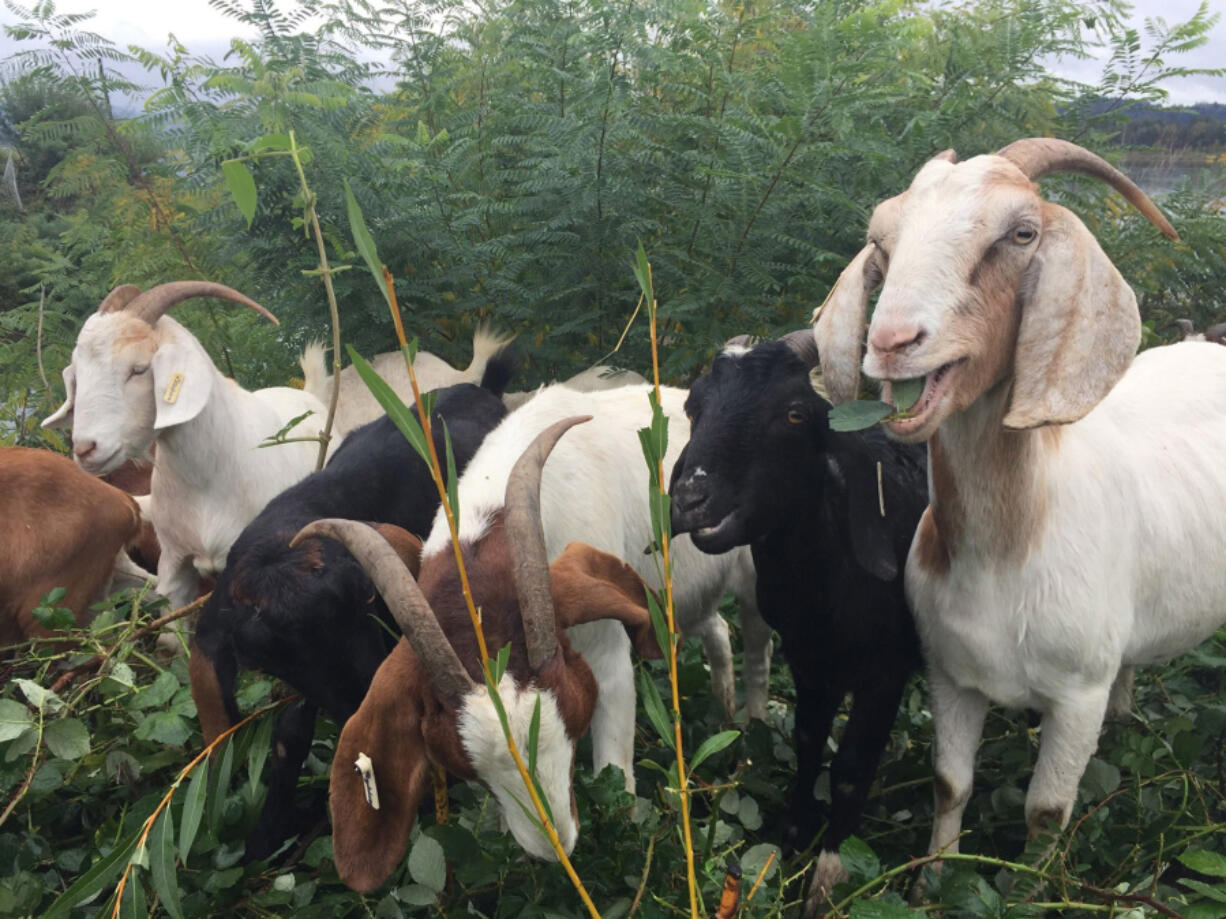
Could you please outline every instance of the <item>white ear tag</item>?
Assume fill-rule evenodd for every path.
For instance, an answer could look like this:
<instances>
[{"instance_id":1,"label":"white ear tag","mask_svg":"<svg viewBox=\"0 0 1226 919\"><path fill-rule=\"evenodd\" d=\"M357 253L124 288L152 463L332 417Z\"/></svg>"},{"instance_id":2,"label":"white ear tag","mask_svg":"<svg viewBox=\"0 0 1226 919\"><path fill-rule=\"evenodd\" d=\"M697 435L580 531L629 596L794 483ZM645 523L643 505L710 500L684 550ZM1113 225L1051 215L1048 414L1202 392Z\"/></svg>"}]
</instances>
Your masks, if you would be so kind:
<instances>
[{"instance_id":1,"label":"white ear tag","mask_svg":"<svg viewBox=\"0 0 1226 919\"><path fill-rule=\"evenodd\" d=\"M184 374L181 372L175 372L171 377L165 390L163 396L163 400L168 404L172 404L176 402L179 396L184 379Z\"/></svg>"},{"instance_id":2,"label":"white ear tag","mask_svg":"<svg viewBox=\"0 0 1226 919\"><path fill-rule=\"evenodd\" d=\"M380 807L372 760L364 753L359 752L354 764L354 772L360 775L367 804L377 811Z\"/></svg>"}]
</instances>

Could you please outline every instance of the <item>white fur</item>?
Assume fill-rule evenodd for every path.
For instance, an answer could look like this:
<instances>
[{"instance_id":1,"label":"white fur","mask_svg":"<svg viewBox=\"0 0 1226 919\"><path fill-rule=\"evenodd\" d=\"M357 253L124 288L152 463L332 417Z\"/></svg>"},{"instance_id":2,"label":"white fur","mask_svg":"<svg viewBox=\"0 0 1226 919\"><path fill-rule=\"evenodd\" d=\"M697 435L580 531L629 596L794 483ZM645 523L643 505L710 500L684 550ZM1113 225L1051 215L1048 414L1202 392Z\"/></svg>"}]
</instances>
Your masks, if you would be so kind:
<instances>
[{"instance_id":1,"label":"white fur","mask_svg":"<svg viewBox=\"0 0 1226 919\"><path fill-rule=\"evenodd\" d=\"M250 392L221 375L196 338L170 316L161 317L151 331L143 321L121 312L93 315L84 323L72 356L73 383L67 404L48 422L72 417L74 443L96 441L94 452L77 462L88 473L104 476L129 459L146 456L152 443L157 447L147 510L159 538L158 589L176 608L196 598L200 575L215 576L223 569L229 548L244 528L273 496L314 470L318 447L315 443L298 443L256 450L257 445L300 414L315 412L293 430L291 436L312 436L322 428L324 408L313 396L295 389L273 388ZM180 392L172 403L166 400L169 377L181 373Z\"/></svg>"},{"instance_id":2,"label":"white fur","mask_svg":"<svg viewBox=\"0 0 1226 919\"><path fill-rule=\"evenodd\" d=\"M631 386L583 395L562 385L550 386L507 418L487 437L459 480L460 540L475 541L487 530L492 515L503 506L505 489L511 466L541 431L562 418L592 414L594 420L572 428L558 443L543 469L541 494L542 518L548 558L556 558L571 541L581 541L630 563L653 589L662 586L654 557L645 553L652 540L647 494L647 472L636 431L650 424L649 386ZM732 664L727 627L715 609L724 591L730 589L740 602L742 627L745 637L745 674L748 712L757 718L764 715L770 656L770 633L757 612L753 563L747 546L716 557L695 550L688 535L672 540L673 584L678 625L683 632L700 636L711 665L713 687L727 707L734 705ZM634 790L633 753L635 694L629 640L620 622L600 621L574 627L569 634L575 648L585 655L601 690L592 724L594 769L613 763L624 771L628 789ZM690 433L683 409L686 391L666 387L661 389L664 413L669 417L669 442L663 470L666 479ZM423 559L450 548L446 523L440 511L423 549Z\"/></svg>"},{"instance_id":3,"label":"white fur","mask_svg":"<svg viewBox=\"0 0 1226 919\"><path fill-rule=\"evenodd\" d=\"M536 812L505 741L500 720L485 686L479 686L466 695L461 706L457 725L462 744L474 769L499 802L503 816L514 837L529 854L544 860L555 861L556 855L549 841L533 819ZM499 685L499 692L511 731L525 764L529 764L529 732L536 701L540 699L540 721L535 776L546 801L563 849L569 855L578 837L578 827L572 807L571 777L575 745L568 735L553 692L517 686L510 673L505 673Z\"/></svg>"},{"instance_id":4,"label":"white fur","mask_svg":"<svg viewBox=\"0 0 1226 919\"><path fill-rule=\"evenodd\" d=\"M473 358L466 369L455 368L442 359L426 351L418 351L412 364L420 391L424 392L466 382L479 384L491 357L511 340L481 327L473 336ZM351 366L342 370L339 394L333 429L343 435L355 428L378 418L383 414L382 408L358 375L356 369ZM304 390L314 396L326 407L330 402L332 378L325 360L325 345L316 342L306 346L300 360L304 375ZM373 368L408 405L413 403L413 394L404 358L399 350L376 355L369 360Z\"/></svg>"}]
</instances>

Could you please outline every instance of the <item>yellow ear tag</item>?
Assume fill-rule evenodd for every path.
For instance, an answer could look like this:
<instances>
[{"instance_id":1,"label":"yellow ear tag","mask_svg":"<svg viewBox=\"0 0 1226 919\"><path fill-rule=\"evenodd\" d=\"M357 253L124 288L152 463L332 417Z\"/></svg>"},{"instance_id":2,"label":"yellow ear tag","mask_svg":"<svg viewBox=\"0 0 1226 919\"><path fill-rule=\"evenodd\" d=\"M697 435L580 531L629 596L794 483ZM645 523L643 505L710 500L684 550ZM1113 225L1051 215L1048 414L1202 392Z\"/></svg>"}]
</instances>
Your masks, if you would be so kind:
<instances>
[{"instance_id":1,"label":"yellow ear tag","mask_svg":"<svg viewBox=\"0 0 1226 919\"><path fill-rule=\"evenodd\" d=\"M184 379L184 374L181 372L175 372L172 376L164 392L163 397L164 402L168 404L172 404L176 402L179 396Z\"/></svg>"}]
</instances>

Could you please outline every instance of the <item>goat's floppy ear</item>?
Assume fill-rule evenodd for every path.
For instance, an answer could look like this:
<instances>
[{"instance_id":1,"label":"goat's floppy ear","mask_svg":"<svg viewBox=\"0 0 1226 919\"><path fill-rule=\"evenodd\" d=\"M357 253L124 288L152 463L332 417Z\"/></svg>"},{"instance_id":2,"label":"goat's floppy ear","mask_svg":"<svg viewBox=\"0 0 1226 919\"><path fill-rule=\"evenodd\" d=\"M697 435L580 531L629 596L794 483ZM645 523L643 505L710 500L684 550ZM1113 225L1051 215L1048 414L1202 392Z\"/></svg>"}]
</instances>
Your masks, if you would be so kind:
<instances>
[{"instance_id":1,"label":"goat's floppy ear","mask_svg":"<svg viewBox=\"0 0 1226 919\"><path fill-rule=\"evenodd\" d=\"M156 409L154 429L160 430L188 422L197 416L208 402L216 370L200 343L184 335L164 335L151 361Z\"/></svg>"},{"instance_id":2,"label":"goat's floppy ear","mask_svg":"<svg viewBox=\"0 0 1226 919\"><path fill-rule=\"evenodd\" d=\"M623 623L639 655L645 658L660 658L661 653L652 625L647 600L647 586L633 568L614 556L579 542L571 542L550 566L551 591L558 622L564 628L601 619L616 619Z\"/></svg>"},{"instance_id":3,"label":"goat's floppy ear","mask_svg":"<svg viewBox=\"0 0 1226 919\"><path fill-rule=\"evenodd\" d=\"M420 698L425 678L408 642L403 638L378 670L358 711L346 722L337 743L330 774L330 805L332 814L334 863L343 882L363 894L377 888L390 876L404 857L421 798L429 785L429 771L421 727ZM368 774L355 769L360 761Z\"/></svg>"},{"instance_id":4,"label":"goat's floppy ear","mask_svg":"<svg viewBox=\"0 0 1226 919\"><path fill-rule=\"evenodd\" d=\"M1018 430L1046 424L1076 422L1104 398L1130 365L1140 342L1141 324L1134 293L1080 219L1062 206L1043 204L1043 230L1040 243L1023 280L1021 292L1021 320L1014 357L1013 391L1004 426Z\"/></svg>"},{"instance_id":5,"label":"goat's floppy ear","mask_svg":"<svg viewBox=\"0 0 1226 919\"><path fill-rule=\"evenodd\" d=\"M49 416L41 423L41 427L50 429L67 427L72 425L76 386L75 375L75 369L72 363L69 363L62 372L66 393L66 400L53 414Z\"/></svg>"},{"instance_id":6,"label":"goat's floppy ear","mask_svg":"<svg viewBox=\"0 0 1226 919\"><path fill-rule=\"evenodd\" d=\"M415 579L419 576L421 559L422 543L417 536L398 526L388 523L370 523L371 527L381 534L396 552Z\"/></svg>"},{"instance_id":7,"label":"goat's floppy ear","mask_svg":"<svg viewBox=\"0 0 1226 919\"><path fill-rule=\"evenodd\" d=\"M829 497L829 511L836 521L841 518L846 520L853 556L860 567L882 581L892 581L899 573L900 561L894 549L889 517L881 514L883 500L877 477L877 464L866 457L841 457L832 451L826 455L827 470L830 480L824 490ZM845 503L839 499L840 494L845 496ZM886 515L891 511L887 503Z\"/></svg>"},{"instance_id":8,"label":"goat's floppy ear","mask_svg":"<svg viewBox=\"0 0 1226 919\"><path fill-rule=\"evenodd\" d=\"M814 336L817 343L824 384L833 403L842 403L859 397L860 369L863 356L868 298L879 282L871 263L876 247L871 243L861 250L842 272L824 302L815 312Z\"/></svg>"}]
</instances>

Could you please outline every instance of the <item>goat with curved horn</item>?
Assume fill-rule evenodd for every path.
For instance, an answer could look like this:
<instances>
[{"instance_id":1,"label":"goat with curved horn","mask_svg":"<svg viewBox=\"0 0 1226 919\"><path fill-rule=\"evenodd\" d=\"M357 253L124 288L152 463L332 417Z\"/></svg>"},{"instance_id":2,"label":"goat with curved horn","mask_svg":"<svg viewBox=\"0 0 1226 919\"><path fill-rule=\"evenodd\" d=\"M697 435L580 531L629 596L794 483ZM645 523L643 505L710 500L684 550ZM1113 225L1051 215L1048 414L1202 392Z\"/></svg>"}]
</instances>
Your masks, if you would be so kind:
<instances>
[{"instance_id":1,"label":"goat with curved horn","mask_svg":"<svg viewBox=\"0 0 1226 919\"><path fill-rule=\"evenodd\" d=\"M513 564L513 575L521 612L529 665L534 671L553 658L557 650L556 623L540 507L541 476L544 463L562 435L573 426L592 420L590 415L571 417L558 421L540 433L515 463L508 480L505 495L506 519L505 525Z\"/></svg>"},{"instance_id":2,"label":"goat with curved horn","mask_svg":"<svg viewBox=\"0 0 1226 919\"><path fill-rule=\"evenodd\" d=\"M1032 181L1036 181L1045 175L1060 172L1071 172L1099 179L1110 185L1123 196L1167 237L1175 241L1179 240L1178 234L1150 198L1126 176L1097 155L1071 142L1054 138L1025 138L1014 142L1001 149L997 154L1013 163Z\"/></svg>"},{"instance_id":3,"label":"goat with curved horn","mask_svg":"<svg viewBox=\"0 0 1226 919\"><path fill-rule=\"evenodd\" d=\"M311 536L334 539L344 545L370 578L439 691L447 695L461 696L476 686L440 626L428 602L402 559L382 535L365 523L337 518L325 518L309 524L301 529L290 543L292 548Z\"/></svg>"}]
</instances>

